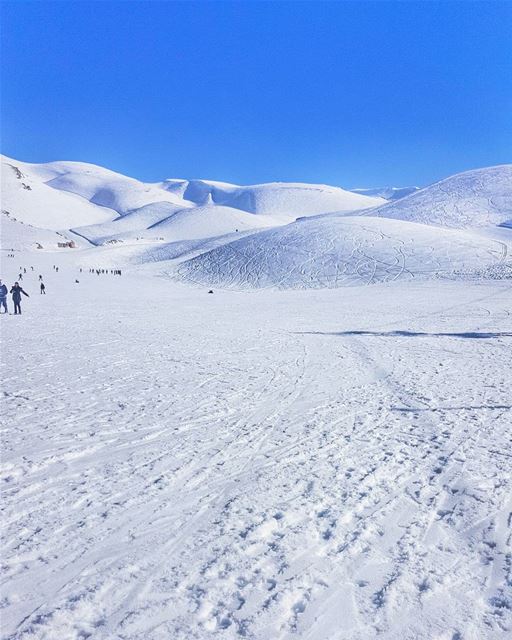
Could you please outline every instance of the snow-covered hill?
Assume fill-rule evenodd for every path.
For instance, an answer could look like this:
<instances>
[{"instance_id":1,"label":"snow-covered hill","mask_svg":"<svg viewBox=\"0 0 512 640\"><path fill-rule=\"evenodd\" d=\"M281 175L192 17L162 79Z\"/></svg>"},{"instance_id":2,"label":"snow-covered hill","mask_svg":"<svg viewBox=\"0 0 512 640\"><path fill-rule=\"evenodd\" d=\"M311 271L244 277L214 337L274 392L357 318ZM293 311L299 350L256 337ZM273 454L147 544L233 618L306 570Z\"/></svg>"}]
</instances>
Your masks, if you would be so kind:
<instances>
[{"instance_id":1,"label":"snow-covered hill","mask_svg":"<svg viewBox=\"0 0 512 640\"><path fill-rule=\"evenodd\" d=\"M383 204L382 199L356 195L339 188L319 185L277 183L242 187L225 183L201 180L186 181L182 180L167 180L157 188L173 202L156 202L122 213L123 217L112 222L74 230L97 245L115 240L128 241L142 237L147 240L177 241L220 236L228 233L284 225L300 217L335 211L349 212ZM56 185L55 180L50 183Z\"/></svg>"},{"instance_id":2,"label":"snow-covered hill","mask_svg":"<svg viewBox=\"0 0 512 640\"><path fill-rule=\"evenodd\" d=\"M467 228L490 227L499 225L512 226L512 164L507 164L464 172L450 177L420 190L404 198L372 210L368 215L385 217L461 229Z\"/></svg>"},{"instance_id":3,"label":"snow-covered hill","mask_svg":"<svg viewBox=\"0 0 512 640\"><path fill-rule=\"evenodd\" d=\"M54 162L43 164L30 164L2 157L2 207L13 218L40 228L63 231L72 228L80 235L96 244L115 240L130 241L142 236L146 239L178 240L219 236L239 230L256 229L285 224L300 217L335 211L345 212L370 208L382 204L384 199L360 195L335 187L295 183L275 183L244 186L205 180L190 180L169 179L159 183L145 183L95 165L77 162Z\"/></svg>"},{"instance_id":4,"label":"snow-covered hill","mask_svg":"<svg viewBox=\"0 0 512 640\"><path fill-rule=\"evenodd\" d=\"M289 219L336 211L352 211L359 210L368 205L377 206L383 203L383 198L365 196L327 185L296 183L273 183L242 186L205 180L179 181L174 180L164 183L168 190L197 205L218 204L231 207L255 214L285 216Z\"/></svg>"},{"instance_id":5,"label":"snow-covered hill","mask_svg":"<svg viewBox=\"0 0 512 640\"><path fill-rule=\"evenodd\" d=\"M209 204L184 208L170 203L163 202L146 205L108 223L77 228L74 231L94 244L103 244L115 242L133 242L134 240L171 242L220 236L226 234L272 227L279 223L284 224L290 222L288 218L271 217L258 214L251 214L228 206Z\"/></svg>"},{"instance_id":6,"label":"snow-covered hill","mask_svg":"<svg viewBox=\"0 0 512 640\"><path fill-rule=\"evenodd\" d=\"M262 232L219 247L186 262L179 267L179 274L184 279L203 284L237 288L252 287L307 288L330 287L357 284L366 284L389 280L447 276L484 268L506 259L508 250L505 244L459 230L442 229L416 223L372 217L350 216L301 220L281 228Z\"/></svg>"},{"instance_id":7,"label":"snow-covered hill","mask_svg":"<svg viewBox=\"0 0 512 640\"><path fill-rule=\"evenodd\" d=\"M359 194L374 197L380 197L388 201L394 201L400 199L418 191L421 187L414 186L409 187L380 187L374 188L352 189L353 192Z\"/></svg>"},{"instance_id":8,"label":"snow-covered hill","mask_svg":"<svg viewBox=\"0 0 512 640\"><path fill-rule=\"evenodd\" d=\"M114 251L110 258L103 252L101 258L113 266L118 259L124 264L167 262L166 273L175 274L179 263L179 277L204 284L231 287L330 287L414 277L433 277L458 273L487 274L492 266L510 259L510 238L490 237L491 232L505 232L504 226L512 225L512 164L460 173L392 202L328 186L296 183L275 183L240 186L218 181L170 179L157 183L145 183L95 165L76 162L53 162L39 165L20 162L4 157L2 161L2 241L4 248L54 250L63 239L75 239L79 247L98 244Z\"/></svg>"},{"instance_id":9,"label":"snow-covered hill","mask_svg":"<svg viewBox=\"0 0 512 640\"><path fill-rule=\"evenodd\" d=\"M57 190L47 183L46 178L51 179L49 165L32 165L11 160L2 156L1 173L1 191L2 211L7 212L12 219L44 229L57 230L62 230L87 224L98 224L110 221L117 217L117 212L109 208L95 205L79 195L69 192Z\"/></svg>"}]
</instances>

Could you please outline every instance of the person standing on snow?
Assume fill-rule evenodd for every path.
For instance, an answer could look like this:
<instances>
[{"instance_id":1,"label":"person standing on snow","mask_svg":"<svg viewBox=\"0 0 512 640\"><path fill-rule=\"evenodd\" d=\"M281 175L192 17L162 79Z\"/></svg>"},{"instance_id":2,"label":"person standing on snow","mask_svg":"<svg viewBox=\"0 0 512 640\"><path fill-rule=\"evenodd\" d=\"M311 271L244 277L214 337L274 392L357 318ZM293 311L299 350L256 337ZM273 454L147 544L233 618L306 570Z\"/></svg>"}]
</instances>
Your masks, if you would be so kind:
<instances>
[{"instance_id":1,"label":"person standing on snow","mask_svg":"<svg viewBox=\"0 0 512 640\"><path fill-rule=\"evenodd\" d=\"M30 296L20 287L18 282L16 282L11 289L10 293L12 294L12 298L14 303L14 314L21 314L21 305L20 307L21 300L21 296L22 292L26 297Z\"/></svg>"},{"instance_id":2,"label":"person standing on snow","mask_svg":"<svg viewBox=\"0 0 512 640\"><path fill-rule=\"evenodd\" d=\"M45 286L43 282L41 282L40 285L40 291L41 295L45 294Z\"/></svg>"},{"instance_id":3,"label":"person standing on snow","mask_svg":"<svg viewBox=\"0 0 512 640\"><path fill-rule=\"evenodd\" d=\"M6 314L8 313L7 302L7 296L8 290L5 284L4 285L0 279L0 308L3 307L4 309L4 313Z\"/></svg>"}]
</instances>

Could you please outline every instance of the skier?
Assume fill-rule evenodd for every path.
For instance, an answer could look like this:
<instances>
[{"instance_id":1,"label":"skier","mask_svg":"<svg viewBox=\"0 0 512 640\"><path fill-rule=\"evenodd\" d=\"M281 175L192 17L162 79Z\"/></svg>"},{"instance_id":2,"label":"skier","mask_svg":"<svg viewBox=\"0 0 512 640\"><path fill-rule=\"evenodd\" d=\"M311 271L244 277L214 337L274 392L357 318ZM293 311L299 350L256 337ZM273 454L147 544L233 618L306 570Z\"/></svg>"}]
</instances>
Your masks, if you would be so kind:
<instances>
[{"instance_id":1,"label":"skier","mask_svg":"<svg viewBox=\"0 0 512 640\"><path fill-rule=\"evenodd\" d=\"M40 285L40 291L41 295L45 294L45 286L43 282L41 282Z\"/></svg>"},{"instance_id":2,"label":"skier","mask_svg":"<svg viewBox=\"0 0 512 640\"><path fill-rule=\"evenodd\" d=\"M20 307L21 300L21 296L22 292L25 296L30 297L20 286L18 282L15 283L9 292L13 295L12 296L14 304L14 314L21 314L21 305Z\"/></svg>"},{"instance_id":3,"label":"skier","mask_svg":"<svg viewBox=\"0 0 512 640\"><path fill-rule=\"evenodd\" d=\"M6 314L8 313L7 302L7 296L8 290L5 284L4 285L0 279L0 308L3 307L4 309L4 313Z\"/></svg>"},{"instance_id":4,"label":"skier","mask_svg":"<svg viewBox=\"0 0 512 640\"><path fill-rule=\"evenodd\" d=\"M39 275L39 281L41 282L43 279L42 275Z\"/></svg>"}]
</instances>

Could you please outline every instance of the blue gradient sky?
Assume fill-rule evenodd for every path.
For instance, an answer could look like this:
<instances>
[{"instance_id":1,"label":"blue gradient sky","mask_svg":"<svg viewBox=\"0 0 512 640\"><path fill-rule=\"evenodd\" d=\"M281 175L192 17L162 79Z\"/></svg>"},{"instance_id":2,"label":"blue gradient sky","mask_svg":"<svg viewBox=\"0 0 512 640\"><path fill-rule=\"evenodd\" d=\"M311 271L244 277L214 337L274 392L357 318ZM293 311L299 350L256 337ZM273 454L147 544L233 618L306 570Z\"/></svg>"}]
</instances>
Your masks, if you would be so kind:
<instances>
[{"instance_id":1,"label":"blue gradient sky","mask_svg":"<svg viewBox=\"0 0 512 640\"><path fill-rule=\"evenodd\" d=\"M351 188L364 186L425 184L462 170L512 161L512 2L148 2L2 2L2 152L18 159L36 162L69 159L93 162L145 180L158 180L168 177L209 178L247 184L275 180L331 183Z\"/></svg>"}]
</instances>

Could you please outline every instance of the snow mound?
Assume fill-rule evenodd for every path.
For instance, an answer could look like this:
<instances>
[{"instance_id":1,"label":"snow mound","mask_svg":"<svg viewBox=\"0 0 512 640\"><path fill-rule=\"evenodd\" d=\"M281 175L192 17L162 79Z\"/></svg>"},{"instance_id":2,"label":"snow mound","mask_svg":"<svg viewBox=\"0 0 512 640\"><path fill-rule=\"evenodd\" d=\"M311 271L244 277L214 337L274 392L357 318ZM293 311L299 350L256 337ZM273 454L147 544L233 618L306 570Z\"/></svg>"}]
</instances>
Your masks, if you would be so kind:
<instances>
[{"instance_id":1,"label":"snow mound","mask_svg":"<svg viewBox=\"0 0 512 640\"><path fill-rule=\"evenodd\" d=\"M497 226L512 226L512 164L469 171L452 176L416 192L396 202L389 203L368 212L369 216L378 216L460 229Z\"/></svg>"},{"instance_id":2,"label":"snow mound","mask_svg":"<svg viewBox=\"0 0 512 640\"><path fill-rule=\"evenodd\" d=\"M78 195L71 193L56 190L44 182L38 170L33 170L40 165L30 165L2 157L1 170L1 188L2 210L8 212L11 217L21 222L42 228L53 230L62 230L86 224L98 224L113 220L118 214L111 209L94 205Z\"/></svg>"},{"instance_id":3,"label":"snow mound","mask_svg":"<svg viewBox=\"0 0 512 640\"><path fill-rule=\"evenodd\" d=\"M176 269L180 278L193 282L226 288L316 288L363 284L400 279L450 277L459 272L485 268L506 258L506 247L502 243L459 230L449 230L408 222L360 216L354 217L330 217L302 220L284 227L261 232L219 247L183 263Z\"/></svg>"}]
</instances>

